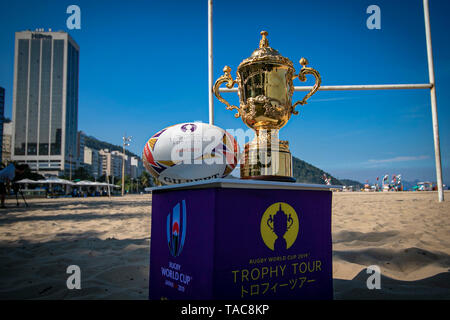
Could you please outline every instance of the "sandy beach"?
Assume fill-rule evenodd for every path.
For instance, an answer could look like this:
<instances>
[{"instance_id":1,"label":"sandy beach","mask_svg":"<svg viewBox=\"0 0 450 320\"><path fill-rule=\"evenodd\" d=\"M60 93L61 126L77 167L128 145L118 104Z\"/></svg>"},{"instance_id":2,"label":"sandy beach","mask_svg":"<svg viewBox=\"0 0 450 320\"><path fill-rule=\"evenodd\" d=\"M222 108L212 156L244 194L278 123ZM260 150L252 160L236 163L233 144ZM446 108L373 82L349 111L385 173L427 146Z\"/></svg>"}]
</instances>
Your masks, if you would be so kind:
<instances>
[{"instance_id":1,"label":"sandy beach","mask_svg":"<svg viewBox=\"0 0 450 320\"><path fill-rule=\"evenodd\" d=\"M333 271L335 299L450 299L450 211L449 192L444 193L448 200L439 204L436 192L405 192L371 193L360 192L356 193L334 193L333 202L332 234L333 240ZM366 283L369 276L366 269L370 265L378 265L381 271L381 290L368 290Z\"/></svg>"},{"instance_id":2,"label":"sandy beach","mask_svg":"<svg viewBox=\"0 0 450 320\"><path fill-rule=\"evenodd\" d=\"M0 216L0 299L147 299L148 295L151 195L137 196L90 198L42 199L28 199L29 207L14 208L15 200L7 202L8 208ZM69 276L66 272L68 265L77 265L81 268L82 290L67 290L66 281Z\"/></svg>"},{"instance_id":3,"label":"sandy beach","mask_svg":"<svg viewBox=\"0 0 450 320\"><path fill-rule=\"evenodd\" d=\"M129 195L124 197L100 198L28 199L29 208L15 206L15 200L7 200L8 208L0 211L0 299L148 299L149 250L151 215L151 195ZM446 202L438 203L436 192L346 193L333 193L333 271L335 299L450 299L450 192L445 192ZM77 265L81 268L82 290L67 290L66 283L68 276L66 270L69 265ZM371 265L378 265L381 271L381 290L368 290L366 284L369 275L365 269Z\"/></svg>"}]
</instances>

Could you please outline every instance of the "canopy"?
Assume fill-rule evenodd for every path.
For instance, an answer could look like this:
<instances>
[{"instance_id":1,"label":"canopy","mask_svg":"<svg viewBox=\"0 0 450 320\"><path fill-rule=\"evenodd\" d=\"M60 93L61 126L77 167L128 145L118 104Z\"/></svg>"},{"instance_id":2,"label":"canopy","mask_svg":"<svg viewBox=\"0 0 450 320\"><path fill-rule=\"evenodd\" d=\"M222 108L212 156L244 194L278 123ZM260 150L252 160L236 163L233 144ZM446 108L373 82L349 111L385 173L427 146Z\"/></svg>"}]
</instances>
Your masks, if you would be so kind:
<instances>
[{"instance_id":1,"label":"canopy","mask_svg":"<svg viewBox=\"0 0 450 320\"><path fill-rule=\"evenodd\" d=\"M80 181L76 183L73 184L76 186L98 186L107 187L109 185L111 187L120 187L118 186L113 184L109 184L104 182L100 182L84 181Z\"/></svg>"},{"instance_id":2,"label":"canopy","mask_svg":"<svg viewBox=\"0 0 450 320\"><path fill-rule=\"evenodd\" d=\"M67 180L56 178L49 178L51 179L47 179L43 180L43 179L35 181L36 180L24 179L21 180L15 182L17 183L24 184L28 183L39 184L67 184L72 185L73 183Z\"/></svg>"},{"instance_id":3,"label":"canopy","mask_svg":"<svg viewBox=\"0 0 450 320\"><path fill-rule=\"evenodd\" d=\"M85 181L81 180L83 181L79 181L75 183L74 184L74 185L79 186L97 186L98 184L94 182L90 181Z\"/></svg>"},{"instance_id":4,"label":"canopy","mask_svg":"<svg viewBox=\"0 0 450 320\"><path fill-rule=\"evenodd\" d=\"M38 181L27 179L23 179L15 182L16 183L23 184L27 184L27 183L31 184L35 183L39 183Z\"/></svg>"},{"instance_id":5,"label":"canopy","mask_svg":"<svg viewBox=\"0 0 450 320\"><path fill-rule=\"evenodd\" d=\"M73 185L74 183L68 180L62 179L55 177L51 177L45 180L38 180L43 182L41 183L58 184Z\"/></svg>"},{"instance_id":6,"label":"canopy","mask_svg":"<svg viewBox=\"0 0 450 320\"><path fill-rule=\"evenodd\" d=\"M109 184L104 182L97 182L89 181L81 180L83 181L73 182L68 180L62 179L55 177L50 177L50 178L43 180L43 179L35 181L35 180L28 179L24 179L17 181L16 182L16 183L23 184L59 184L77 186L96 186L105 187L109 186L112 187L121 188L118 186L113 184Z\"/></svg>"}]
</instances>

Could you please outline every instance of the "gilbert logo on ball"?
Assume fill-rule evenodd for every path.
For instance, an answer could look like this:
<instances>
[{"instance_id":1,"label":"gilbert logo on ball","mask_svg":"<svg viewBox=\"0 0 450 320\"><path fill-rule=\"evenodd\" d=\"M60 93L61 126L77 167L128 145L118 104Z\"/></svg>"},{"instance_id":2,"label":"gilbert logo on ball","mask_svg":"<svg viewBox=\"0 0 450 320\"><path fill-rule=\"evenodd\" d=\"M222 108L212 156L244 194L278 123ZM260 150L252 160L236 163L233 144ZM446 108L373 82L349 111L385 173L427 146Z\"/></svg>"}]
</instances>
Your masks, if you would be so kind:
<instances>
[{"instance_id":1,"label":"gilbert logo on ball","mask_svg":"<svg viewBox=\"0 0 450 320\"><path fill-rule=\"evenodd\" d=\"M197 122L195 123L184 123L171 126L161 130L152 136L145 145L143 152L143 163L148 172L154 177L165 184L173 184L197 181L224 177L230 174L237 165L239 157L239 147L237 142L232 135L217 126Z\"/></svg>"}]
</instances>

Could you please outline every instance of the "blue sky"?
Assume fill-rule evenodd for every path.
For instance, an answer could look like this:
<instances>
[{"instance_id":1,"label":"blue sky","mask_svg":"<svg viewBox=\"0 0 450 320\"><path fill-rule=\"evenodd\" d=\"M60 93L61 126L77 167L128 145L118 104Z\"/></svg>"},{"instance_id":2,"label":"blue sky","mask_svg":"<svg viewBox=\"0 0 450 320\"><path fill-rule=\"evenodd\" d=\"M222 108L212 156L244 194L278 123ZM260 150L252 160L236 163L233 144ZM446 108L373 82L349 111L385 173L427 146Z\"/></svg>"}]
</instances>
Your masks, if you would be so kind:
<instances>
[{"instance_id":1,"label":"blue sky","mask_svg":"<svg viewBox=\"0 0 450 320\"><path fill-rule=\"evenodd\" d=\"M134 136L130 150L140 154L147 139L160 129L173 124L198 120L208 122L207 27L207 1L0 1L0 86L6 87L6 116L11 118L13 77L14 31L41 28L68 31L80 47L79 129L102 140L120 145L123 133ZM295 63L296 70L300 68L298 61L303 56L321 73L323 85L417 83L428 83L422 0L286 1L231 1L215 0L214 5L214 78L220 77L224 65L230 65L234 77L239 63L257 48L261 30L268 30L270 45ZM377 176L402 173L405 180L424 179L435 180L433 139L429 90L412 90L318 92L282 130L279 137L289 140L292 154L341 178L349 178L374 181ZM450 44L448 40L450 1L430 0L431 25L436 79L444 183L450 184ZM237 120L219 101L215 100L215 124L223 128L246 128L241 120ZM81 9L81 30L68 30L66 7L76 3ZM366 8L374 3L381 8L381 30L368 30ZM238 103L237 94L223 94L231 102ZM294 93L294 101L301 99L304 93ZM294 85L303 85L296 79Z\"/></svg>"}]
</instances>

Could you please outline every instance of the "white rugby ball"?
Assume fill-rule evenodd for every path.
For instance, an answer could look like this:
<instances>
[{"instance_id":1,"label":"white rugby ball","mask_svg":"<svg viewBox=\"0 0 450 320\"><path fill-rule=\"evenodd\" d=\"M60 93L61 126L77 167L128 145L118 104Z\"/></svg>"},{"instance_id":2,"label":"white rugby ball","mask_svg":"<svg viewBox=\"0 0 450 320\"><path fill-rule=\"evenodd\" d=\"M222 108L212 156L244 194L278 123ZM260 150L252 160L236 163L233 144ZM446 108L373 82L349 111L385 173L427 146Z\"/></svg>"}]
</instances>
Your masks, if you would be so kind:
<instances>
[{"instance_id":1,"label":"white rugby ball","mask_svg":"<svg viewBox=\"0 0 450 320\"><path fill-rule=\"evenodd\" d=\"M239 158L239 145L232 135L217 126L199 122L194 122L190 123L183 123L174 125L161 130L151 137L146 144L143 151L143 162L145 167L150 174L161 182L169 185L224 177L230 174L236 166Z\"/></svg>"}]
</instances>

